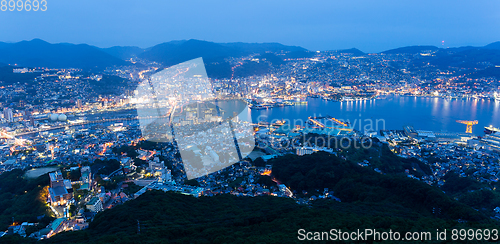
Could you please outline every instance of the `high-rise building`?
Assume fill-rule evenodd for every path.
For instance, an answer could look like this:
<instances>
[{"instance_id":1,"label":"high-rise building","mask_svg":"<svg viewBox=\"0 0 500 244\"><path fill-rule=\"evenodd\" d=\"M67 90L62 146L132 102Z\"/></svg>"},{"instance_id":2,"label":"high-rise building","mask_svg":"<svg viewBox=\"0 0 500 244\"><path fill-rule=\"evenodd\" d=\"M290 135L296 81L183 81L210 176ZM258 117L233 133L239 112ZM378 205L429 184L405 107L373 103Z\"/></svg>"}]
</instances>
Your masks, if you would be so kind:
<instances>
[{"instance_id":1,"label":"high-rise building","mask_svg":"<svg viewBox=\"0 0 500 244\"><path fill-rule=\"evenodd\" d=\"M9 122L13 122L13 113L12 109L8 108L4 108L3 110L4 118Z\"/></svg>"},{"instance_id":2,"label":"high-rise building","mask_svg":"<svg viewBox=\"0 0 500 244\"><path fill-rule=\"evenodd\" d=\"M91 170L89 166L85 166L81 168L81 178L82 184L80 188L81 189L83 189L90 190L92 186L92 179Z\"/></svg>"},{"instance_id":3,"label":"high-rise building","mask_svg":"<svg viewBox=\"0 0 500 244\"><path fill-rule=\"evenodd\" d=\"M198 101L197 106L197 117L199 121L202 117L201 114L201 112L202 112L200 107L200 103Z\"/></svg>"},{"instance_id":4,"label":"high-rise building","mask_svg":"<svg viewBox=\"0 0 500 244\"><path fill-rule=\"evenodd\" d=\"M171 170L166 168L164 168L164 175L162 175L162 177L163 181L167 182L171 182L172 181Z\"/></svg>"},{"instance_id":5,"label":"high-rise building","mask_svg":"<svg viewBox=\"0 0 500 244\"><path fill-rule=\"evenodd\" d=\"M88 202L86 204L87 209L91 211L92 212L99 212L103 210L102 202L101 201L98 197L94 197Z\"/></svg>"},{"instance_id":6,"label":"high-rise building","mask_svg":"<svg viewBox=\"0 0 500 244\"><path fill-rule=\"evenodd\" d=\"M62 205L66 204L67 200L71 199L72 195L68 190L68 188L71 189L71 184L69 180L64 180L62 174L59 170L55 172L49 173L50 182L49 195L49 200L53 206Z\"/></svg>"},{"instance_id":7,"label":"high-rise building","mask_svg":"<svg viewBox=\"0 0 500 244\"><path fill-rule=\"evenodd\" d=\"M81 99L77 99L76 104L76 105L78 109L82 109L82 103Z\"/></svg>"},{"instance_id":8,"label":"high-rise building","mask_svg":"<svg viewBox=\"0 0 500 244\"><path fill-rule=\"evenodd\" d=\"M53 188L60 186L64 186L64 180L61 172L59 171L55 171L57 172L49 173L50 179L50 187Z\"/></svg>"}]
</instances>

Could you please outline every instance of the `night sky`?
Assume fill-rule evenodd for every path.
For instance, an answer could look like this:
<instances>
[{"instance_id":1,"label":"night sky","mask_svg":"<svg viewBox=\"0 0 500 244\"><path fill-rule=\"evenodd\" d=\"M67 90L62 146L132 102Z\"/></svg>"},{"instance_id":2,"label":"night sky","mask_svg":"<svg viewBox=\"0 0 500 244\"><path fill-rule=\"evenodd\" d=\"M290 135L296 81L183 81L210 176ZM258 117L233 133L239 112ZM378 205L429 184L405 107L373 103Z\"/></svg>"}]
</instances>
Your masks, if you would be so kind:
<instances>
[{"instance_id":1,"label":"night sky","mask_svg":"<svg viewBox=\"0 0 500 244\"><path fill-rule=\"evenodd\" d=\"M496 0L456 1L458 0L380 1L367 0L343 1L330 0L320 1L308 0L296 1L274 0L230 0L222 1L200 0L184 0L180 1L160 0L155 1L147 0L47 0L47 12L0 11L0 41L13 42L38 38L54 43L64 42L75 43L85 43L101 47L108 47L117 45L147 47L173 40L196 39L218 42L277 42L288 45L297 45L312 50L328 50L343 49L355 47L366 52L378 52L393 48L412 45L433 45L441 47L453 47L470 45L481 46L500 40L500 1Z\"/></svg>"}]
</instances>

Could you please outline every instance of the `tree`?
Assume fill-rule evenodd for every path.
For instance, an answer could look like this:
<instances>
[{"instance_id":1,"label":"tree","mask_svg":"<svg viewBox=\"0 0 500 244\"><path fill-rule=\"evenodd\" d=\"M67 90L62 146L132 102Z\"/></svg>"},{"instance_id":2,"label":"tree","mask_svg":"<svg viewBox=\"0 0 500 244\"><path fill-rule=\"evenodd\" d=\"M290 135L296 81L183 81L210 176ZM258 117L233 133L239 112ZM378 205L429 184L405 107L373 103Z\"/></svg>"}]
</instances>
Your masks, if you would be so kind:
<instances>
[{"instance_id":1,"label":"tree","mask_svg":"<svg viewBox=\"0 0 500 244\"><path fill-rule=\"evenodd\" d=\"M200 186L199 182L195 179L190 179L192 180L188 180L184 181L184 182L185 185L189 185L193 186L198 187Z\"/></svg>"},{"instance_id":2,"label":"tree","mask_svg":"<svg viewBox=\"0 0 500 244\"><path fill-rule=\"evenodd\" d=\"M81 176L81 172L80 169L75 169L77 170L73 170L68 173L68 178L72 181L76 181L80 180Z\"/></svg>"},{"instance_id":3,"label":"tree","mask_svg":"<svg viewBox=\"0 0 500 244\"><path fill-rule=\"evenodd\" d=\"M256 167L264 167L266 166L266 162L260 157L258 158L257 158L253 161L253 165Z\"/></svg>"},{"instance_id":4,"label":"tree","mask_svg":"<svg viewBox=\"0 0 500 244\"><path fill-rule=\"evenodd\" d=\"M76 216L77 208L73 203L72 205L70 205L69 211L71 215L72 216Z\"/></svg>"}]
</instances>

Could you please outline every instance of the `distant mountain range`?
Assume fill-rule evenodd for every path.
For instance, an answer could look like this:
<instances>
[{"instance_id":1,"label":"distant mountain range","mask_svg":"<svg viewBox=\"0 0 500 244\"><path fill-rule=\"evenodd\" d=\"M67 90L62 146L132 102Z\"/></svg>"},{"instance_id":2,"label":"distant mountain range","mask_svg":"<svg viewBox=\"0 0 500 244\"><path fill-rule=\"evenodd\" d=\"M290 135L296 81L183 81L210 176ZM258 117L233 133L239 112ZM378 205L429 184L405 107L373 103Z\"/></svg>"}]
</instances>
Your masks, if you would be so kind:
<instances>
[{"instance_id":1,"label":"distant mountain range","mask_svg":"<svg viewBox=\"0 0 500 244\"><path fill-rule=\"evenodd\" d=\"M415 46L399 47L401 48L392 49L381 52L381 53L390 54L405 54L403 53L412 54L416 54L421 53L425 51L444 51L446 50L458 52L474 49L491 50L500 50L500 40L499 42L495 42L482 47L477 47L469 46L450 48L440 48L436 46L423 45L423 46L419 45Z\"/></svg>"},{"instance_id":2,"label":"distant mountain range","mask_svg":"<svg viewBox=\"0 0 500 244\"><path fill-rule=\"evenodd\" d=\"M39 39L28 41L23 41L16 43L10 43L0 42L0 66L13 65L28 67L73 68L82 68L86 69L97 68L101 69L112 66L131 65L126 60L135 57L141 58L160 63L166 66L174 65L192 59L200 57L204 59L209 75L216 78L231 77L231 66L224 60L229 57L239 57L251 54L264 54L268 52L276 53L285 52L289 55L301 57L306 56L312 56L313 53L301 47L295 46L288 46L277 43L218 43L196 40L189 40L165 42L146 49L133 46L116 46L108 48L100 48L84 44L71 44L65 43L51 44Z\"/></svg>"},{"instance_id":3,"label":"distant mountain range","mask_svg":"<svg viewBox=\"0 0 500 244\"><path fill-rule=\"evenodd\" d=\"M12 65L32 67L100 69L112 66L131 65L126 60L135 57L157 62L167 66L174 65L194 58L203 57L209 76L216 78L225 78L233 76L245 76L264 72L283 63L286 58L304 58L313 57L315 53L299 46L288 46L277 43L219 43L197 40L172 41L159 44L145 49L133 46L118 46L107 48L100 48L85 44L74 44L64 43L52 44L39 39L10 43L0 42L0 66ZM440 48L435 46L409 46L388 50L380 53L389 54L417 54L429 51L434 55L430 57L423 57L415 62L417 66L421 63L430 63L440 66L458 66L469 67L481 62L488 62L494 64L500 64L500 41L481 47ZM256 64L247 62L243 63L236 74L231 72L231 66L226 60L230 57L239 57L244 56L254 54L265 62ZM367 54L358 49L353 48L342 50L337 50L333 52L362 56ZM271 53L283 53L277 56ZM253 72L254 67L260 71Z\"/></svg>"},{"instance_id":4,"label":"distant mountain range","mask_svg":"<svg viewBox=\"0 0 500 244\"><path fill-rule=\"evenodd\" d=\"M196 40L188 40L186 41L178 41L162 43L155 46L138 55L138 57L153 61L160 62L168 66L177 64L195 58L202 57L205 62L222 62L224 58L231 57L239 57L255 53L276 52L303 52L308 50L301 47L291 46L287 46L277 43L218 43Z\"/></svg>"},{"instance_id":5,"label":"distant mountain range","mask_svg":"<svg viewBox=\"0 0 500 244\"><path fill-rule=\"evenodd\" d=\"M132 58L132 57L140 55L146 51L147 50L138 47L132 46L113 46L115 47L105 48L100 49L110 55L111 55L119 58L125 60Z\"/></svg>"},{"instance_id":6,"label":"distant mountain range","mask_svg":"<svg viewBox=\"0 0 500 244\"><path fill-rule=\"evenodd\" d=\"M6 64L31 67L67 68L101 68L109 66L127 64L121 59L104 52L99 48L85 44L68 44L66 43L52 44L39 39L35 39L30 41L23 41L15 43L0 43L0 62Z\"/></svg>"},{"instance_id":7,"label":"distant mountain range","mask_svg":"<svg viewBox=\"0 0 500 244\"><path fill-rule=\"evenodd\" d=\"M380 53L389 54L406 54L404 53L411 54L415 54L420 53L426 51L434 51L439 50L439 48L435 46L408 46L406 47L402 47L394 49L388 50L382 52Z\"/></svg>"},{"instance_id":8,"label":"distant mountain range","mask_svg":"<svg viewBox=\"0 0 500 244\"><path fill-rule=\"evenodd\" d=\"M346 54L351 54L355 56L362 56L367 54L365 53L360 50L356 48L352 48L350 49L337 50L334 52Z\"/></svg>"},{"instance_id":9,"label":"distant mountain range","mask_svg":"<svg viewBox=\"0 0 500 244\"><path fill-rule=\"evenodd\" d=\"M477 68L482 69L493 65L497 66L500 65L500 42L495 42L482 47L478 47L468 46L452 48L441 48L434 46L412 46L393 49L382 52L384 54L410 54L415 55L410 64L417 69L425 67L430 64L438 68L443 69L450 67L467 68L465 69L473 70ZM492 68L480 72L476 71L471 72L466 70L465 74L471 75L471 77L490 77L494 76L498 77L498 68Z\"/></svg>"},{"instance_id":10,"label":"distant mountain range","mask_svg":"<svg viewBox=\"0 0 500 244\"><path fill-rule=\"evenodd\" d=\"M500 41L499 41L497 42L496 42L489 44L485 46L484 47L484 48L495 49L500 49Z\"/></svg>"}]
</instances>

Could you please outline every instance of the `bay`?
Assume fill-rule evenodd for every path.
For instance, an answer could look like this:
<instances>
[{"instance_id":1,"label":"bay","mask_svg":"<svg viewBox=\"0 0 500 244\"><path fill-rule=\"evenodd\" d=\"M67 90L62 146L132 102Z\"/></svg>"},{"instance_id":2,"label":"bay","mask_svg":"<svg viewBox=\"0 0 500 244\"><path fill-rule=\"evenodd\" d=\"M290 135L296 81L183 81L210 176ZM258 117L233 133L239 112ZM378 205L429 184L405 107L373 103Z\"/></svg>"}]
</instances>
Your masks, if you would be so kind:
<instances>
[{"instance_id":1,"label":"bay","mask_svg":"<svg viewBox=\"0 0 500 244\"><path fill-rule=\"evenodd\" d=\"M348 121L358 130L363 129L371 119L374 129L402 130L405 125L411 125L418 130L431 130L437 132L443 131L452 132L465 132L466 125L458 123L455 120L478 120L478 124L473 127L473 133L477 135L483 135L484 127L491 125L500 128L500 102L492 100L468 99L448 99L436 97L423 97L388 95L387 97L380 99L338 102L330 101L319 98L307 98L307 105L299 105L250 111L253 122L264 121L271 122L275 120L287 119L291 121L296 120L305 120L310 116L324 116L328 115L341 120Z\"/></svg>"}]
</instances>

